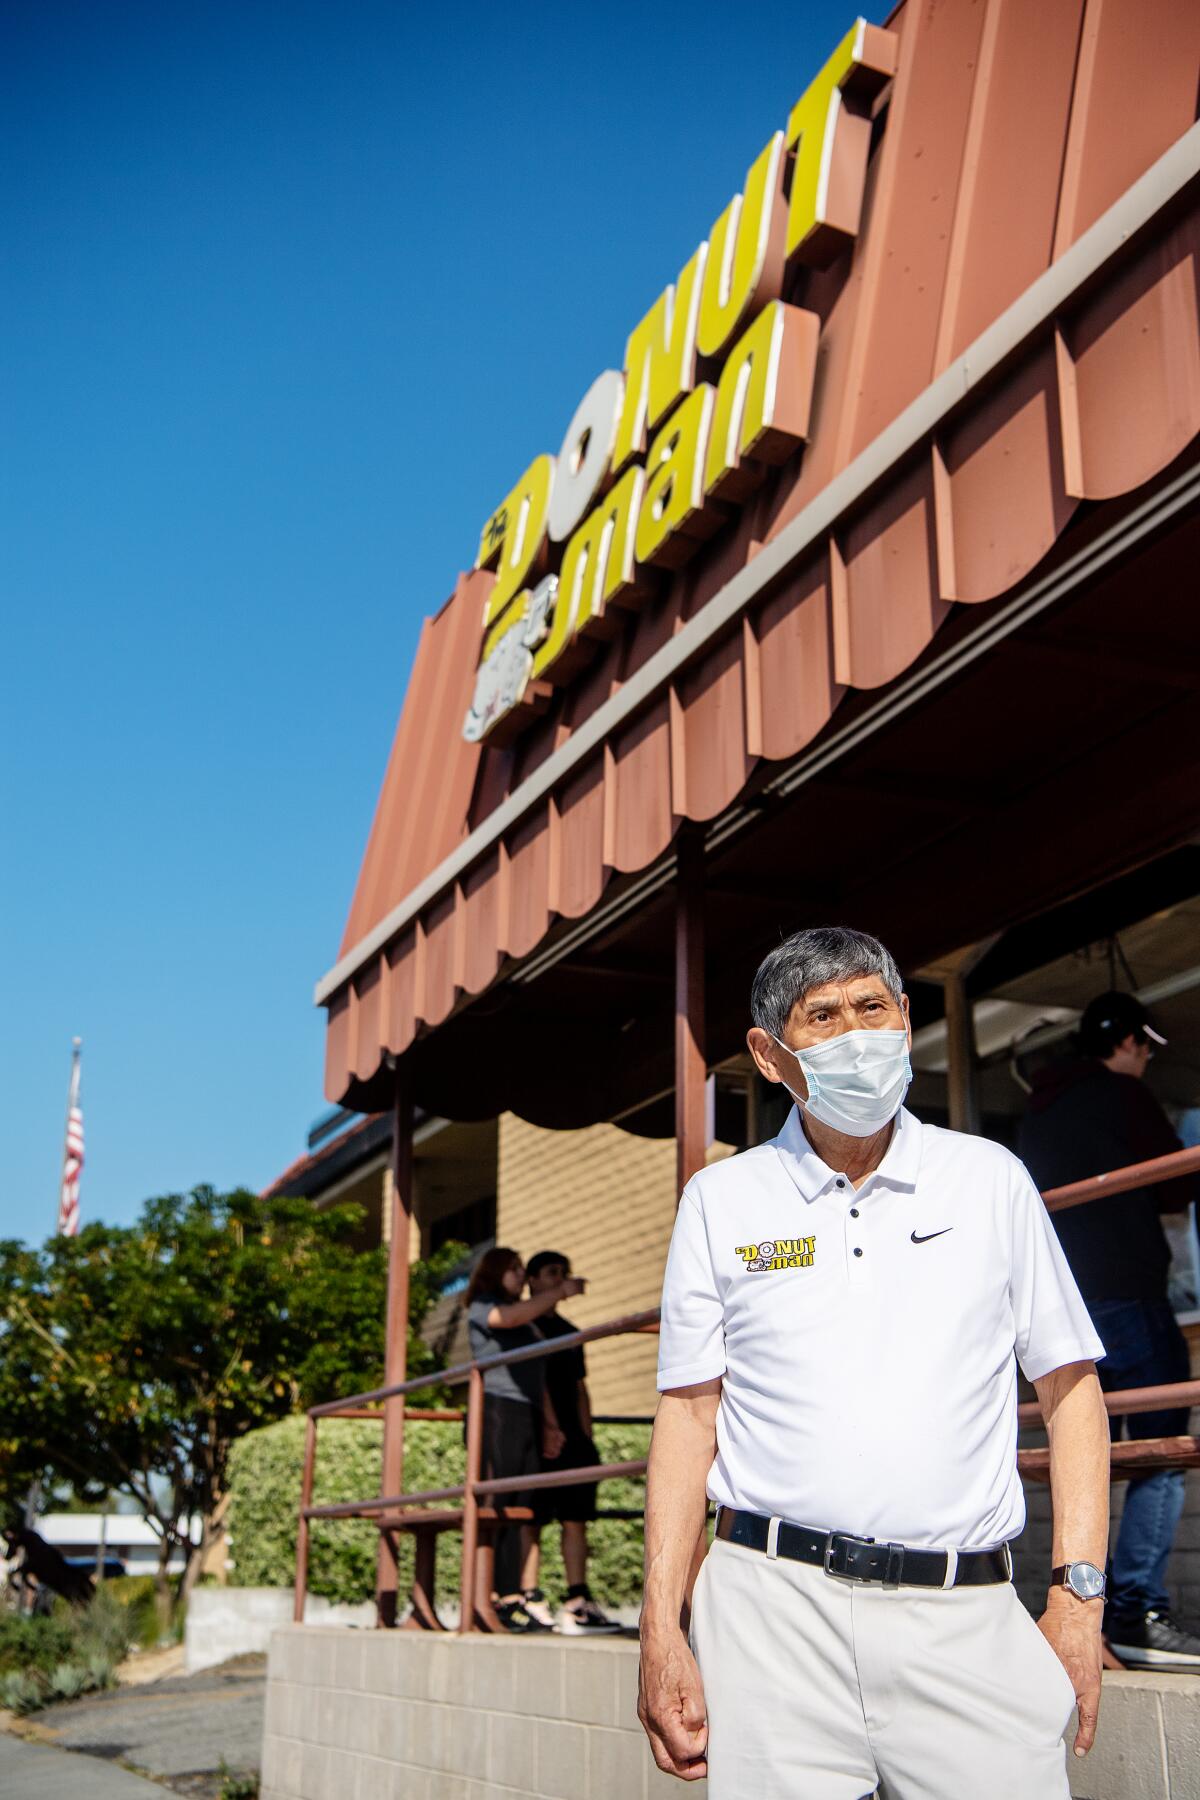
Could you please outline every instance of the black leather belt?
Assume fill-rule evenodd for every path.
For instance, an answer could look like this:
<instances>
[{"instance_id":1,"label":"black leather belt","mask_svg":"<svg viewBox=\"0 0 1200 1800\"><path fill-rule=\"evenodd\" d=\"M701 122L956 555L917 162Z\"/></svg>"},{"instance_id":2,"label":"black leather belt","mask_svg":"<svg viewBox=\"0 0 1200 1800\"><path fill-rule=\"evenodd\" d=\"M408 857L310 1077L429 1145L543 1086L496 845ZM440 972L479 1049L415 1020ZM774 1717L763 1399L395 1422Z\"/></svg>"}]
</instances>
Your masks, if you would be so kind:
<instances>
[{"instance_id":1,"label":"black leather belt","mask_svg":"<svg viewBox=\"0 0 1200 1800\"><path fill-rule=\"evenodd\" d=\"M720 1508L715 1535L723 1540L768 1554L773 1523L777 1527L774 1555L818 1566L829 1575L860 1582L880 1582L886 1587L913 1585L934 1588L1002 1583L1011 1580L1011 1558L1007 1545L994 1550L956 1553L924 1548L913 1548L838 1531L824 1532L745 1511ZM952 1573L949 1566L952 1556L956 1563Z\"/></svg>"}]
</instances>

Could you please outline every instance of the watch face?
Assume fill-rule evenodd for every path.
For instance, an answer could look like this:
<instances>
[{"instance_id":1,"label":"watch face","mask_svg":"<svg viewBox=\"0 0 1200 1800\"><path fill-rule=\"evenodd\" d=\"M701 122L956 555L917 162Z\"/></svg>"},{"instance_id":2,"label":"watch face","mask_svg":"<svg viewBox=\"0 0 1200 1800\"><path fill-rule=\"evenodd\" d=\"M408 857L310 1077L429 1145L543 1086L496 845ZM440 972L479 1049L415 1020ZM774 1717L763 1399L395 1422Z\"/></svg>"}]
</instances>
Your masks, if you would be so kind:
<instances>
[{"instance_id":1,"label":"watch face","mask_svg":"<svg viewBox=\"0 0 1200 1800\"><path fill-rule=\"evenodd\" d=\"M1102 1596L1105 1590L1105 1577L1102 1571L1088 1562L1075 1562L1067 1569L1067 1584L1076 1595L1085 1600Z\"/></svg>"}]
</instances>

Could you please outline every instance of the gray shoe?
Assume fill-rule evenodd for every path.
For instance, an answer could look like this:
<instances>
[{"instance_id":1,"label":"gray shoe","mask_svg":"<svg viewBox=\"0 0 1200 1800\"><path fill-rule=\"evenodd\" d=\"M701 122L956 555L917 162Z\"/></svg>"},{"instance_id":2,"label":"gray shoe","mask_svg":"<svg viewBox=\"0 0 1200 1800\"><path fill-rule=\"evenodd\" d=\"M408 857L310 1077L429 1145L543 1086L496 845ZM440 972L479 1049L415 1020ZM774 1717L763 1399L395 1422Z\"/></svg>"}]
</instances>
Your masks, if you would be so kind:
<instances>
[{"instance_id":1,"label":"gray shoe","mask_svg":"<svg viewBox=\"0 0 1200 1800\"><path fill-rule=\"evenodd\" d=\"M1140 1617L1115 1618L1105 1624L1106 1635L1112 1652L1127 1666L1165 1671L1200 1672L1200 1635L1175 1624L1165 1611L1150 1610Z\"/></svg>"}]
</instances>

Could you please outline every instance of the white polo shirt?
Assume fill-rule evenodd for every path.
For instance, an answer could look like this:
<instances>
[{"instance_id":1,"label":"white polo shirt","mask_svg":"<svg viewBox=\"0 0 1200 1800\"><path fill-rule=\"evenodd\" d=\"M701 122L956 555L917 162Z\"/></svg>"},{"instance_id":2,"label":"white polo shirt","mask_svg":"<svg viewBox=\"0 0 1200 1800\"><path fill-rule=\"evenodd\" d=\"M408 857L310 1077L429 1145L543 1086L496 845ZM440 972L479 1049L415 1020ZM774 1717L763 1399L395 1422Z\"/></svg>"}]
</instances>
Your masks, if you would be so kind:
<instances>
[{"instance_id":1,"label":"white polo shirt","mask_svg":"<svg viewBox=\"0 0 1200 1800\"><path fill-rule=\"evenodd\" d=\"M1017 1360L1031 1380L1068 1363L1104 1355L1037 1189L1020 1161L989 1140L924 1125L903 1109L882 1163L858 1191L814 1153L795 1108L777 1139L703 1170L690 1181L681 1199L664 1278L658 1384L663 1390L723 1377L709 1496L722 1505L919 1547L990 1548L1020 1533L1026 1516L1016 1467Z\"/></svg>"}]
</instances>

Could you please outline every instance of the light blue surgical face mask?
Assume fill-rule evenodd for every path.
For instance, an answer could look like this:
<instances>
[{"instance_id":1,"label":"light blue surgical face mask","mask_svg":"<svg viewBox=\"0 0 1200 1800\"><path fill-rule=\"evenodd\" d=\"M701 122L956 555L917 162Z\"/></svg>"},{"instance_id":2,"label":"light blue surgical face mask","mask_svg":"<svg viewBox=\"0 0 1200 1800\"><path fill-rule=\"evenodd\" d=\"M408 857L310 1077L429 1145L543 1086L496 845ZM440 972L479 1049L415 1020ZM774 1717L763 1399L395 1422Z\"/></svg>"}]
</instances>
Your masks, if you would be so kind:
<instances>
[{"instance_id":1,"label":"light blue surgical face mask","mask_svg":"<svg viewBox=\"0 0 1200 1800\"><path fill-rule=\"evenodd\" d=\"M867 1029L853 1030L821 1044L794 1051L779 1039L774 1040L797 1059L807 1084L808 1098L804 1100L789 1086L789 1091L811 1116L844 1135L867 1138L884 1127L898 1112L912 1079L906 1030Z\"/></svg>"}]
</instances>

